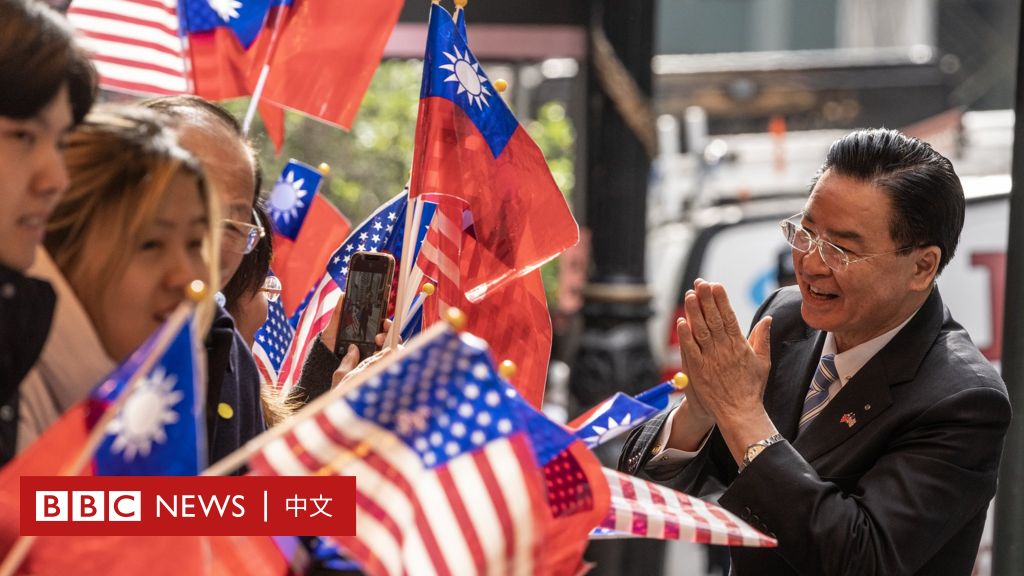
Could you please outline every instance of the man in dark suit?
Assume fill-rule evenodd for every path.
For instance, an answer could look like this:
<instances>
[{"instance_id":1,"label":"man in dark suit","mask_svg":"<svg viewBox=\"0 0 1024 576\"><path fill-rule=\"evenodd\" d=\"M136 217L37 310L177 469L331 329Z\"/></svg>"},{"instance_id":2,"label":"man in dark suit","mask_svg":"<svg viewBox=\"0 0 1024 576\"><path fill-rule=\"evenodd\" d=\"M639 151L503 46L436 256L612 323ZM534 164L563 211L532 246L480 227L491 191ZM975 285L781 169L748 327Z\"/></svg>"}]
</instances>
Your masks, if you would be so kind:
<instances>
[{"instance_id":1,"label":"man in dark suit","mask_svg":"<svg viewBox=\"0 0 1024 576\"><path fill-rule=\"evenodd\" d=\"M724 490L719 503L779 541L777 550L732 549L733 569L737 575L970 574L996 481L1004 435L1010 419L1010 405L1001 379L945 308L933 281L953 255L964 220L964 193L950 162L926 144L891 130L864 130L833 143L802 213L780 223L792 250L798 286L777 291L760 307L749 340L743 337L722 286L698 280L684 299L685 317L678 320L683 366L692 383L682 404L633 432L623 451L619 468L700 496Z\"/></svg>"}]
</instances>

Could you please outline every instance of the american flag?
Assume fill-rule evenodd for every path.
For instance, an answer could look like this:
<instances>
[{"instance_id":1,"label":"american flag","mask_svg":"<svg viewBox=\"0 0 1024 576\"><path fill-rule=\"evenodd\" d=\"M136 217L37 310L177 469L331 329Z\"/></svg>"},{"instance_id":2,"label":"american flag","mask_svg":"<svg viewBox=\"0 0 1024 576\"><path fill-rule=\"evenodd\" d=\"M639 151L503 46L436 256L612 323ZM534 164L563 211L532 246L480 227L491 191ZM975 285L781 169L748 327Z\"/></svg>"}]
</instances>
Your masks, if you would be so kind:
<instances>
[{"instance_id":1,"label":"american flag","mask_svg":"<svg viewBox=\"0 0 1024 576\"><path fill-rule=\"evenodd\" d=\"M482 341L446 328L368 382L296 424L291 430L270 443L248 463L253 473L268 475L344 474L357 476L357 536L337 539L369 574L433 573L442 574L534 574L544 541L545 487L530 443L530 420L523 417L524 404L513 388L499 378Z\"/></svg>"},{"instance_id":2,"label":"american flag","mask_svg":"<svg viewBox=\"0 0 1024 576\"><path fill-rule=\"evenodd\" d=\"M407 202L407 191L404 191L383 205L354 230L334 253L328 262L326 272L315 288L296 325L295 336L280 369L279 386L286 391L298 382L302 366L316 337L327 325L344 289L348 273L348 261L356 251L379 251L389 253L396 257L396 270L400 269L398 260L401 255ZM428 202L424 206L422 222L417 241L421 243L429 227L434 205Z\"/></svg>"},{"instance_id":3,"label":"american flag","mask_svg":"<svg viewBox=\"0 0 1024 576\"><path fill-rule=\"evenodd\" d=\"M668 540L687 540L698 543L750 547L777 547L777 540L761 533L721 507L657 484L616 471L605 468L604 473L611 490L611 507L606 518L591 538L641 537Z\"/></svg>"},{"instance_id":4,"label":"american flag","mask_svg":"<svg viewBox=\"0 0 1024 576\"><path fill-rule=\"evenodd\" d=\"M90 51L104 87L136 93L164 95L188 93L192 92L186 67L185 50L179 31L178 0L74 0L68 8L67 16L72 25L81 33L83 46Z\"/></svg>"},{"instance_id":5,"label":"american flag","mask_svg":"<svg viewBox=\"0 0 1024 576\"><path fill-rule=\"evenodd\" d=\"M278 374L295 332L288 320L281 299L278 298L268 303L268 319L254 335L253 349L253 355L259 370L268 383L276 385L278 378Z\"/></svg>"}]
</instances>

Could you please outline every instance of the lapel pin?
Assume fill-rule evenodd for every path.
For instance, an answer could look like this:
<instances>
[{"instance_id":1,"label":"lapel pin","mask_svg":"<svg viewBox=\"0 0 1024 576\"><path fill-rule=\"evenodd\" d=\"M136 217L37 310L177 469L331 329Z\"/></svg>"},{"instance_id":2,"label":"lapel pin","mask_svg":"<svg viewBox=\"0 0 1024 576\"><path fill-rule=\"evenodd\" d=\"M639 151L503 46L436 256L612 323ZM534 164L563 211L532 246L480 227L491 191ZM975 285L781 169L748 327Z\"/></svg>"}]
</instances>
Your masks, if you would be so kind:
<instances>
[{"instance_id":1,"label":"lapel pin","mask_svg":"<svg viewBox=\"0 0 1024 576\"><path fill-rule=\"evenodd\" d=\"M871 408L871 404L869 403L870 404L865 404L864 409L866 410L870 410Z\"/></svg>"},{"instance_id":2,"label":"lapel pin","mask_svg":"<svg viewBox=\"0 0 1024 576\"><path fill-rule=\"evenodd\" d=\"M856 417L855 413L850 412L843 415L839 422L844 423L849 427L853 427L856 423Z\"/></svg>"}]
</instances>

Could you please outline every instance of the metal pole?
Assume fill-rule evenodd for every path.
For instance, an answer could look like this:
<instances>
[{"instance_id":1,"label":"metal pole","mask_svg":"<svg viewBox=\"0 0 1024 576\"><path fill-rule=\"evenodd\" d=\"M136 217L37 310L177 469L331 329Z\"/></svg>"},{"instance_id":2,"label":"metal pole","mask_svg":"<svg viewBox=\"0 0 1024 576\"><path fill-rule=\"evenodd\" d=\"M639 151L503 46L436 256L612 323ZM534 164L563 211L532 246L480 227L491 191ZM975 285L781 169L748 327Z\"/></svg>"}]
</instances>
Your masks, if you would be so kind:
<instances>
[{"instance_id":1,"label":"metal pole","mask_svg":"<svg viewBox=\"0 0 1024 576\"><path fill-rule=\"evenodd\" d=\"M1008 238L1002 361L1002 375L1007 387L1014 413L1005 442L995 506L995 529L993 547L993 575L1008 576L1019 574L1024 563L1024 471L1024 352L1024 275L1024 68L1024 43L1020 42L1024 34L1024 16L1019 25L1015 114L1012 173L1013 188L1011 194Z\"/></svg>"}]
</instances>

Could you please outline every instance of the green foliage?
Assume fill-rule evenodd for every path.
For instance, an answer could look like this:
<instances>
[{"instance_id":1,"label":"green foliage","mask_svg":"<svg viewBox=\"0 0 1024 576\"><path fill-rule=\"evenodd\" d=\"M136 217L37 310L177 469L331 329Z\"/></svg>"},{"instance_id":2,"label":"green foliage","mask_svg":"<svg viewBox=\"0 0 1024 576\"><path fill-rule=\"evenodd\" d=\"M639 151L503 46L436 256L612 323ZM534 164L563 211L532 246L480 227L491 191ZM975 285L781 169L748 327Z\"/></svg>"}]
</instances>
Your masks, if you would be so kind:
<instances>
[{"instance_id":1,"label":"green foliage","mask_svg":"<svg viewBox=\"0 0 1024 576\"><path fill-rule=\"evenodd\" d=\"M419 60L404 61L386 61L379 67L361 105L351 131L347 132L294 112L286 112L286 135L281 154L276 155L261 122L254 123L253 135L259 143L267 190L290 157L315 166L324 161L332 168L328 186L323 192L355 225L383 203L401 191L407 180L411 163L422 66ZM229 108L241 118L248 103L247 99L228 103Z\"/></svg>"}]
</instances>

